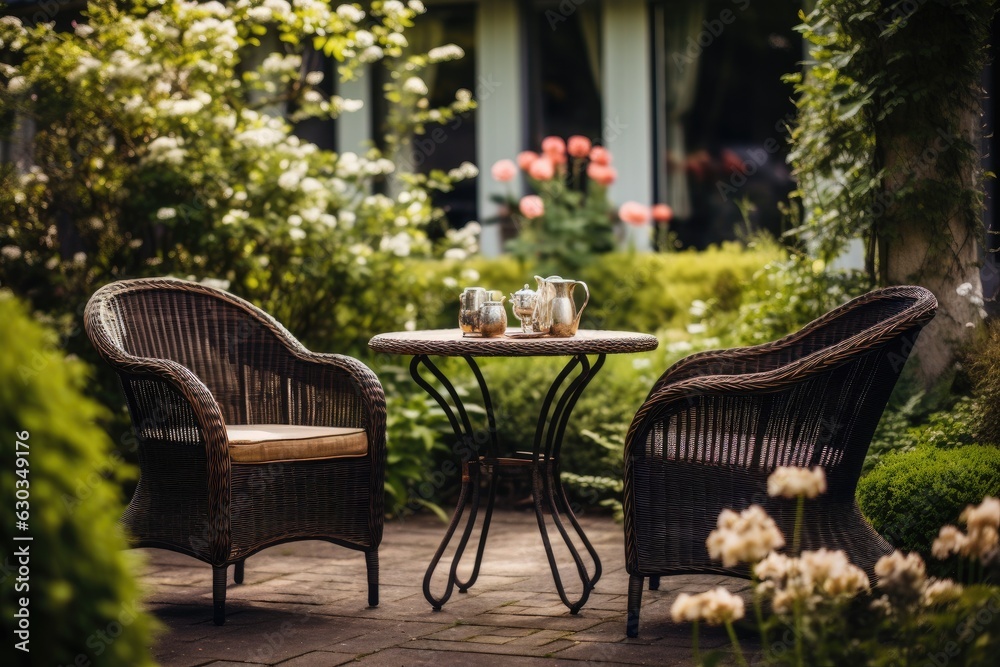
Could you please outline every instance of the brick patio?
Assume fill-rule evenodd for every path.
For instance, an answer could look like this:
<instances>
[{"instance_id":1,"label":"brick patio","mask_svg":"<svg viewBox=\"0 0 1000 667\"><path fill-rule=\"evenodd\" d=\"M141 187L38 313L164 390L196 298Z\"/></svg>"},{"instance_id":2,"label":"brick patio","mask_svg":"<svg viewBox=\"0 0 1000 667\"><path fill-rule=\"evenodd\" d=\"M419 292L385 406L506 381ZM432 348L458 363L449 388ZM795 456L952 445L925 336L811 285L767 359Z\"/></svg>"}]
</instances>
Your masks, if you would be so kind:
<instances>
[{"instance_id":1,"label":"brick patio","mask_svg":"<svg viewBox=\"0 0 1000 667\"><path fill-rule=\"evenodd\" d=\"M355 661L365 665L437 665L501 664L508 666L595 664L690 665L690 627L671 624L668 609L678 591L699 592L718 583L747 593L746 581L714 576L664 577L660 591L645 591L639 639L625 639L627 575L624 568L622 527L605 516L585 516L581 521L603 560L604 574L583 610L574 617L558 599L532 512L496 512L480 578L467 595L456 592L440 612L433 612L421 593L423 573L446 526L430 515L387 523L381 550L381 605L367 609L364 560L362 554L321 542L300 542L271 548L247 560L244 585L229 585L227 625L218 628L211 623L211 568L193 559L161 550L146 550L150 609L166 628L154 648L155 656L164 667L279 665L290 667L326 667ZM723 631L709 627L703 631L702 650L729 646ZM563 567L564 578L570 582L570 570ZM559 562L570 564L568 555Z\"/></svg>"}]
</instances>

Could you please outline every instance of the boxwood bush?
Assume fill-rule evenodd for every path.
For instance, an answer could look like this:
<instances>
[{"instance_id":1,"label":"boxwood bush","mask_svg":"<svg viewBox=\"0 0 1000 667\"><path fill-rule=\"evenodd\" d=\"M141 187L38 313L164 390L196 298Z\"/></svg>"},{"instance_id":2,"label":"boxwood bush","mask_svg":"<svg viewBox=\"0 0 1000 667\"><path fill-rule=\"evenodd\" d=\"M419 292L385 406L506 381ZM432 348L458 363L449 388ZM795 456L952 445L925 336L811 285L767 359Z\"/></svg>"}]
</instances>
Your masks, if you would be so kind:
<instances>
[{"instance_id":1,"label":"boxwood bush","mask_svg":"<svg viewBox=\"0 0 1000 667\"><path fill-rule=\"evenodd\" d=\"M991 446L968 445L945 449L923 443L912 450L888 455L867 475L860 480L857 492L858 501L862 511L876 529L898 548L907 551L918 551L927 556L941 526L956 522L962 510L969 504L978 504L986 496L1000 494L1000 449Z\"/></svg>"},{"instance_id":2,"label":"boxwood bush","mask_svg":"<svg viewBox=\"0 0 1000 667\"><path fill-rule=\"evenodd\" d=\"M7 644L23 641L13 631L25 623L15 617L25 600L28 604L29 655L6 649L23 660L3 664L129 666L153 664L149 652L153 621L142 609L140 591L133 573L136 563L135 552L125 554L126 541L116 525L122 509L119 484L112 478L122 470L121 457L114 452L107 435L94 423L105 415L102 407L81 392L87 370L81 362L69 360L54 346L54 335L31 320L18 301L0 292L0 443L0 456L3 460L0 487L5 519L0 526L2 569L0 573L0 612L8 629L4 634ZM27 524L27 530L17 528L12 511ZM15 536L31 536L32 541L14 541ZM20 547L28 547L27 557L17 553Z\"/></svg>"}]
</instances>

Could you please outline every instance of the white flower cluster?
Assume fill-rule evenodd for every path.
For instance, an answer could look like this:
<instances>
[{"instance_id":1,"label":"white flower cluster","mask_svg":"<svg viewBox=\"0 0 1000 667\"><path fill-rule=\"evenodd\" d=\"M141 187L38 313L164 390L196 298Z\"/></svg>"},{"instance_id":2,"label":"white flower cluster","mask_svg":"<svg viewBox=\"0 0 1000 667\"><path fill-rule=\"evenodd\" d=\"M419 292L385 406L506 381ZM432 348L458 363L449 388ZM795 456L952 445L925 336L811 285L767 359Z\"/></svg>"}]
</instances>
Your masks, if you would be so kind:
<instances>
[{"instance_id":1,"label":"white flower cluster","mask_svg":"<svg viewBox=\"0 0 1000 667\"><path fill-rule=\"evenodd\" d=\"M449 178L456 181L476 178L479 174L479 170L477 166L470 162L466 161L461 163L457 168L451 169L448 173Z\"/></svg>"},{"instance_id":2,"label":"white flower cluster","mask_svg":"<svg viewBox=\"0 0 1000 667\"><path fill-rule=\"evenodd\" d=\"M463 226L461 229L449 229L446 233L446 240L454 246L445 251L443 258L453 260L464 260L471 255L477 253L479 248L478 242L481 226L478 222L472 221Z\"/></svg>"},{"instance_id":3,"label":"white flower cluster","mask_svg":"<svg viewBox=\"0 0 1000 667\"><path fill-rule=\"evenodd\" d=\"M302 62L301 55L291 54L286 55L274 52L268 55L261 64L260 71L265 74L294 74L300 69Z\"/></svg>"},{"instance_id":4,"label":"white flower cluster","mask_svg":"<svg viewBox=\"0 0 1000 667\"><path fill-rule=\"evenodd\" d=\"M798 604L807 609L814 609L825 601L834 601L852 597L869 589L870 583L864 571L850 563L844 551L819 550L803 552L800 557L792 557L782 554L772 553L754 567L754 573L762 582L759 589L762 594L771 596L773 608L778 614L790 614Z\"/></svg>"},{"instance_id":5,"label":"white flower cluster","mask_svg":"<svg viewBox=\"0 0 1000 667\"><path fill-rule=\"evenodd\" d=\"M967 299L971 305L977 309L977 313L981 319L987 318L987 313L984 308L985 304L982 292L981 283L975 287L970 282L966 282L956 287L956 293L960 296ZM965 326L971 328L975 326L975 322L967 322Z\"/></svg>"},{"instance_id":6,"label":"white flower cluster","mask_svg":"<svg viewBox=\"0 0 1000 667\"><path fill-rule=\"evenodd\" d=\"M739 563L756 563L773 551L785 545L784 537L771 517L758 505L752 505L739 514L729 509L722 510L717 521L717 529L711 532L705 542L710 556L714 559L722 561L724 567L733 567Z\"/></svg>"},{"instance_id":7,"label":"white flower cluster","mask_svg":"<svg viewBox=\"0 0 1000 667\"><path fill-rule=\"evenodd\" d=\"M448 44L438 47L433 48L426 54L430 63L439 63L463 58L465 54L464 50L456 44Z\"/></svg>"},{"instance_id":8,"label":"white flower cluster","mask_svg":"<svg viewBox=\"0 0 1000 667\"><path fill-rule=\"evenodd\" d=\"M945 559L954 553L969 558L978 558L986 561L1000 556L1000 502L999 498L987 496L979 506L967 506L959 518L967 526L967 534L951 524L942 527L932 546L932 554L939 559Z\"/></svg>"},{"instance_id":9,"label":"white flower cluster","mask_svg":"<svg viewBox=\"0 0 1000 667\"><path fill-rule=\"evenodd\" d=\"M419 77L415 76L411 76L404 81L401 88L406 92L413 94L424 96L428 94L428 88L425 82Z\"/></svg>"},{"instance_id":10,"label":"white flower cluster","mask_svg":"<svg viewBox=\"0 0 1000 667\"><path fill-rule=\"evenodd\" d=\"M407 17L407 9L405 5L398 0L385 0L382 5L382 12L387 18L398 21Z\"/></svg>"},{"instance_id":11,"label":"white flower cluster","mask_svg":"<svg viewBox=\"0 0 1000 667\"><path fill-rule=\"evenodd\" d=\"M802 497L809 498L814 498L826 491L826 483L825 474L822 468L817 466L810 470L806 468L792 467L777 467L768 478L767 485L767 494L773 497L796 498Z\"/></svg>"},{"instance_id":12,"label":"white flower cluster","mask_svg":"<svg viewBox=\"0 0 1000 667\"><path fill-rule=\"evenodd\" d=\"M716 588L696 595L681 593L671 607L671 617L675 623L704 621L710 625L723 625L743 618L745 611L745 605L743 599L721 587Z\"/></svg>"},{"instance_id":13,"label":"white flower cluster","mask_svg":"<svg viewBox=\"0 0 1000 667\"><path fill-rule=\"evenodd\" d=\"M144 160L151 163L157 163L173 165L180 165L186 157L186 151L183 147L183 140L170 136L160 136L151 141L147 147L147 154Z\"/></svg>"},{"instance_id":14,"label":"white flower cluster","mask_svg":"<svg viewBox=\"0 0 1000 667\"><path fill-rule=\"evenodd\" d=\"M365 12L354 5L343 4L337 7L336 12L337 15L344 20L353 23L359 23L365 18Z\"/></svg>"},{"instance_id":15,"label":"white flower cluster","mask_svg":"<svg viewBox=\"0 0 1000 667\"><path fill-rule=\"evenodd\" d=\"M235 23L230 19L221 20L213 16L196 20L183 32L182 43L188 49L206 48L213 57L226 62L233 62L236 58L235 54L239 48L238 33Z\"/></svg>"}]
</instances>

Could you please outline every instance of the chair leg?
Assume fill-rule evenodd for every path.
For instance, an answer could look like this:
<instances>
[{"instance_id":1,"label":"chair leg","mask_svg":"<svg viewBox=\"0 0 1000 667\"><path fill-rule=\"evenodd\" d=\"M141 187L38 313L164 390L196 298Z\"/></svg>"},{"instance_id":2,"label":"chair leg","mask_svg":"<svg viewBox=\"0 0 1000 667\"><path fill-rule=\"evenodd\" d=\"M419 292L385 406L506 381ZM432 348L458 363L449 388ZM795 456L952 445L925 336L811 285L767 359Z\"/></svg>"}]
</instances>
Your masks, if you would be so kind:
<instances>
[{"instance_id":1,"label":"chair leg","mask_svg":"<svg viewBox=\"0 0 1000 667\"><path fill-rule=\"evenodd\" d=\"M638 637L639 617L640 613L643 584L643 577L632 575L629 580L627 611L627 637L634 638Z\"/></svg>"},{"instance_id":2,"label":"chair leg","mask_svg":"<svg viewBox=\"0 0 1000 667\"><path fill-rule=\"evenodd\" d=\"M649 590L654 591L659 590L660 580L660 576L656 575L649 577Z\"/></svg>"},{"instance_id":3,"label":"chair leg","mask_svg":"<svg viewBox=\"0 0 1000 667\"><path fill-rule=\"evenodd\" d=\"M241 559L235 563L234 568L234 584L242 584L244 581L244 569L245 559Z\"/></svg>"},{"instance_id":4,"label":"chair leg","mask_svg":"<svg viewBox=\"0 0 1000 667\"><path fill-rule=\"evenodd\" d=\"M213 586L214 624L221 627L225 622L225 612L226 590L228 566L213 566Z\"/></svg>"},{"instance_id":5,"label":"chair leg","mask_svg":"<svg viewBox=\"0 0 1000 667\"><path fill-rule=\"evenodd\" d=\"M368 601L369 607L377 607L379 603L379 560L377 550L365 553L368 583Z\"/></svg>"}]
</instances>

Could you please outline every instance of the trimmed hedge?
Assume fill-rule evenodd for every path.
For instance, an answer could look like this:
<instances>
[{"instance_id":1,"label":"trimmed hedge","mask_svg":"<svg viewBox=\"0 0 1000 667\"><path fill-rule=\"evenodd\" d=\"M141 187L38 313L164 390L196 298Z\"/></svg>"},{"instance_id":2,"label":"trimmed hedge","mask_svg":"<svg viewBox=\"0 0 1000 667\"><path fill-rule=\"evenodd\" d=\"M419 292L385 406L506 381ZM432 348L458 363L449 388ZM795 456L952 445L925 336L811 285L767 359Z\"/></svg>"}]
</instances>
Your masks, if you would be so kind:
<instances>
[{"instance_id":1,"label":"trimmed hedge","mask_svg":"<svg viewBox=\"0 0 1000 667\"><path fill-rule=\"evenodd\" d=\"M0 613L4 619L6 643L22 642L13 630L28 625L30 655L7 649L23 661L8 664L117 666L153 665L149 650L154 620L142 610L141 592L135 578L136 555L122 551L128 546L116 522L123 510L120 495L122 459L96 422L106 416L103 407L82 393L87 368L55 348L55 336L30 319L23 306L11 297L0 292L0 414L2 471L0 490L4 512L0 538L4 568L0 573ZM27 621L16 619L24 600L29 604ZM14 510L27 525L27 530L16 528ZM31 536L33 541L14 541L15 536ZM17 553L22 546L29 550L26 556Z\"/></svg>"},{"instance_id":2,"label":"trimmed hedge","mask_svg":"<svg viewBox=\"0 0 1000 667\"><path fill-rule=\"evenodd\" d=\"M913 450L889 455L858 483L857 496L860 507L875 529L898 548L905 551L917 551L927 556L941 526L956 523L961 512L967 505L980 503L985 496L1000 494L1000 449L991 446L969 445L944 450L924 444Z\"/></svg>"}]
</instances>

